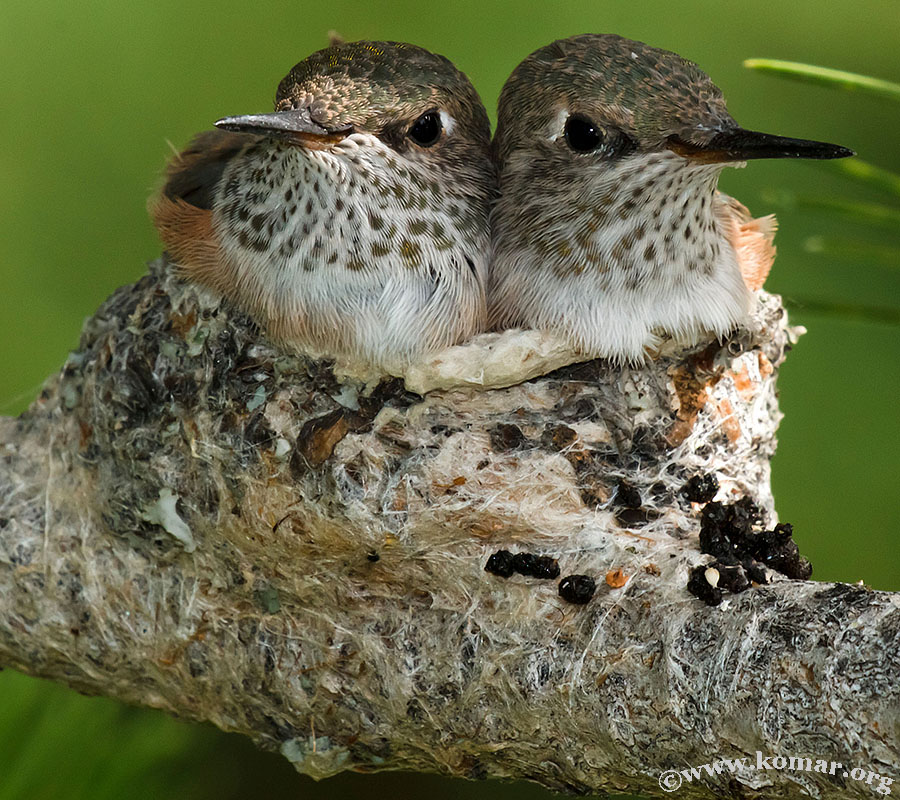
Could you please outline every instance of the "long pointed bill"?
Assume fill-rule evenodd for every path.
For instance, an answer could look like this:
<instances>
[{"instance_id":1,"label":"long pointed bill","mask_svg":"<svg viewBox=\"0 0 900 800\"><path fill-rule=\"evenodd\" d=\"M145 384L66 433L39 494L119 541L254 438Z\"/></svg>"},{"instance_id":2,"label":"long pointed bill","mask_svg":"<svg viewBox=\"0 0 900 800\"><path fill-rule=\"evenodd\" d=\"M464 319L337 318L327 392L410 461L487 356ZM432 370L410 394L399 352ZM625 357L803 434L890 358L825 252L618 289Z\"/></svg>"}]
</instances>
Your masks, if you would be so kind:
<instances>
[{"instance_id":1,"label":"long pointed bill","mask_svg":"<svg viewBox=\"0 0 900 800\"><path fill-rule=\"evenodd\" d=\"M809 140L791 138L737 128L717 133L707 144L699 145L686 140L676 135L670 136L667 141L667 148L686 158L699 163L723 163L765 158L790 158L829 159L842 158L855 155L854 151L838 145Z\"/></svg>"},{"instance_id":2,"label":"long pointed bill","mask_svg":"<svg viewBox=\"0 0 900 800\"><path fill-rule=\"evenodd\" d=\"M291 143L314 149L322 149L343 139L352 131L352 126L339 129L329 129L312 120L308 109L275 112L266 114L257 114L228 117L216 121L215 126L230 131L256 134L287 141Z\"/></svg>"}]
</instances>

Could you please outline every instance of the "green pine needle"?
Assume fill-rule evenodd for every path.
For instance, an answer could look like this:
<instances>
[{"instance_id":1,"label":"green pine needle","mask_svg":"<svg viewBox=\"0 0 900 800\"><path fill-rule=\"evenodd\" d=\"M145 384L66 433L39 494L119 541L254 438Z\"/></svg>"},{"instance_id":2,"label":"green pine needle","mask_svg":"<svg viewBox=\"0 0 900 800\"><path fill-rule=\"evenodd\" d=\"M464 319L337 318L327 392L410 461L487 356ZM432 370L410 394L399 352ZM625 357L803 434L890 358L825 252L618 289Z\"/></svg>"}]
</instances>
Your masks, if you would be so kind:
<instances>
[{"instance_id":1,"label":"green pine needle","mask_svg":"<svg viewBox=\"0 0 900 800\"><path fill-rule=\"evenodd\" d=\"M885 80L846 71L794 62L772 59L755 58L744 60L744 66L751 69L773 73L794 79L836 87L850 91L861 91L900 101L900 84Z\"/></svg>"}]
</instances>

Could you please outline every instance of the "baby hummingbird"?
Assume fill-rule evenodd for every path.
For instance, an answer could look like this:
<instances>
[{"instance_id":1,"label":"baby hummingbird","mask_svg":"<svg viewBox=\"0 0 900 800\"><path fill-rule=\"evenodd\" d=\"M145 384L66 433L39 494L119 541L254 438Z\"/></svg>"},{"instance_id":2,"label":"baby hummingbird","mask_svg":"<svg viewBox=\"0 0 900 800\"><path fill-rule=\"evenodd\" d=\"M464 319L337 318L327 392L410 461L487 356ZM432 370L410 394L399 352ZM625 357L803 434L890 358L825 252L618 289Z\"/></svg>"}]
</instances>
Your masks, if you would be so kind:
<instances>
[{"instance_id":1,"label":"baby hummingbird","mask_svg":"<svg viewBox=\"0 0 900 800\"><path fill-rule=\"evenodd\" d=\"M494 255L488 289L490 318L497 327L525 326L559 333L584 352L623 363L640 361L666 336L688 345L728 333L748 317L752 290L760 288L773 259L774 219L752 220L744 207L716 190L722 168L758 158L841 158L853 151L834 145L743 130L729 115L721 92L697 66L675 54L614 35L582 35L552 43L528 56L514 71L502 90L493 149L499 172L500 196L492 217Z\"/></svg>"},{"instance_id":2,"label":"baby hummingbird","mask_svg":"<svg viewBox=\"0 0 900 800\"><path fill-rule=\"evenodd\" d=\"M378 366L407 362L419 355L456 343L483 329L486 315L485 290L489 244L488 213L496 178L490 158L490 128L483 104L469 80L448 59L411 45L389 42L343 43L315 53L295 66L278 86L274 113L227 117L215 123L218 129L200 134L168 167L166 184L151 205L151 216L172 259L187 277L218 292L259 321L273 337L310 354L354 357Z\"/></svg>"}]
</instances>

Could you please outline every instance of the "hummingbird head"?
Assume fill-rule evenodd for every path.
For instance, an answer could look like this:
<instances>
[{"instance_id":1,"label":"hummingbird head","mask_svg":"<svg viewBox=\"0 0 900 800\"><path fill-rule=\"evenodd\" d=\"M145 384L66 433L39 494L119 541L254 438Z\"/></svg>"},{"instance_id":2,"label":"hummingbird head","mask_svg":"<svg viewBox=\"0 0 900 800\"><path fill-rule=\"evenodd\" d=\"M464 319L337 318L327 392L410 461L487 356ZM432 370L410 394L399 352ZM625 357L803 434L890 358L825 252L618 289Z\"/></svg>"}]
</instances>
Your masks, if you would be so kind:
<instances>
[{"instance_id":1,"label":"hummingbird head","mask_svg":"<svg viewBox=\"0 0 900 800\"><path fill-rule=\"evenodd\" d=\"M550 157L557 150L570 163L585 165L581 155L611 164L627 158L656 153L674 152L694 164L734 163L756 158L837 158L853 154L849 149L819 142L774 136L742 129L729 114L721 91L697 65L674 53L611 34L586 34L555 42L534 52L515 69L503 88L499 103L498 126L494 144L495 155L502 168L513 153L535 148Z\"/></svg>"},{"instance_id":2,"label":"hummingbird head","mask_svg":"<svg viewBox=\"0 0 900 800\"><path fill-rule=\"evenodd\" d=\"M728 238L730 208L715 191L722 168L756 158L838 158L853 152L835 145L769 135L742 129L729 114L721 92L696 65L672 53L614 35L582 35L553 43L529 55L513 72L501 92L493 153L498 166L500 197L492 213L493 263L491 276L492 318L496 325L522 324L563 331L588 351L622 360L640 359L646 344L661 332L690 340L710 331L722 335L746 317L750 294L742 279L737 253Z\"/></svg>"},{"instance_id":3,"label":"hummingbird head","mask_svg":"<svg viewBox=\"0 0 900 800\"><path fill-rule=\"evenodd\" d=\"M407 43L361 41L339 44L317 52L295 65L277 87L274 113L227 117L215 124L226 130L254 133L310 149L341 155L358 143L364 151L368 145L391 153L398 170L404 164L413 165L412 181L427 175L441 182L448 175L486 187L494 176L489 160L490 128L485 108L468 78L444 57Z\"/></svg>"}]
</instances>

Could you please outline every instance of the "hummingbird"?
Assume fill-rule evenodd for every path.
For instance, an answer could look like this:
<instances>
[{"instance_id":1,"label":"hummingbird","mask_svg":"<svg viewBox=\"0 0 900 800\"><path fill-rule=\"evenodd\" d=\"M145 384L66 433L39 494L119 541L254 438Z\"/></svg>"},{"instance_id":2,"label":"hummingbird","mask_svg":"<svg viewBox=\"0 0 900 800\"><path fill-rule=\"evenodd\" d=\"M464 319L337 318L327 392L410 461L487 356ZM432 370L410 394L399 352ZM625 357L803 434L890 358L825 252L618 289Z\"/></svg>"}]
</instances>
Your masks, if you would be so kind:
<instances>
[{"instance_id":1,"label":"hummingbird","mask_svg":"<svg viewBox=\"0 0 900 800\"><path fill-rule=\"evenodd\" d=\"M150 205L150 213L171 259L186 278L210 288L252 316L276 340L310 355L354 358L376 366L401 365L427 353L458 342L485 328L486 319L485 289L490 245L488 214L495 191L495 172L490 156L490 126L484 106L469 79L446 58L410 44L362 41L338 44L317 52L295 65L277 87L274 112L226 117L215 122L215 129L200 134L168 165L163 189Z\"/></svg>"},{"instance_id":2,"label":"hummingbird","mask_svg":"<svg viewBox=\"0 0 900 800\"><path fill-rule=\"evenodd\" d=\"M489 318L496 328L523 326L556 333L585 353L621 364L643 362L667 337L687 346L721 337L747 321L754 289L760 289L774 257L774 217L754 220L743 205L716 190L721 170L760 158L832 159L853 155L852 150L832 144L766 134L741 128L728 113L722 93L703 71L679 55L615 35L587 34L557 41L532 53L514 70L501 92L493 151L499 174L499 198L492 212L493 259L488 284Z\"/></svg>"}]
</instances>

